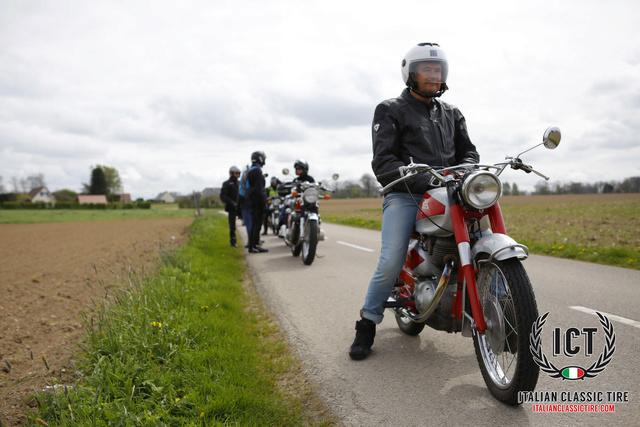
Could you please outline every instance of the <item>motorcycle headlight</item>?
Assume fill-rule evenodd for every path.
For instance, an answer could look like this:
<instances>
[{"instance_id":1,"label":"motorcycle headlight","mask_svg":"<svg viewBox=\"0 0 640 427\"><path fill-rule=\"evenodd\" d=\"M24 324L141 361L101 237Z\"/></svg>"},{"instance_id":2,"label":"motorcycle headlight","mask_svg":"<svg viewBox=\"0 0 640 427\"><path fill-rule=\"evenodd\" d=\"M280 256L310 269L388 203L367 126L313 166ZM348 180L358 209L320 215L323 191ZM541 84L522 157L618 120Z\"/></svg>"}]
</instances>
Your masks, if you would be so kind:
<instances>
[{"instance_id":1,"label":"motorcycle headlight","mask_svg":"<svg viewBox=\"0 0 640 427\"><path fill-rule=\"evenodd\" d=\"M318 201L319 193L317 189L315 188L309 188L304 191L303 195L303 199L304 199L306 203L314 203Z\"/></svg>"},{"instance_id":2,"label":"motorcycle headlight","mask_svg":"<svg viewBox=\"0 0 640 427\"><path fill-rule=\"evenodd\" d=\"M473 207L477 209L485 209L490 207L495 204L501 195L502 187L501 181L493 173L486 171L479 171L473 173L464 180L462 187L462 195L465 201Z\"/></svg>"},{"instance_id":3,"label":"motorcycle headlight","mask_svg":"<svg viewBox=\"0 0 640 427\"><path fill-rule=\"evenodd\" d=\"M274 207L277 206L279 206L281 203L280 199L276 198L273 198L271 202Z\"/></svg>"}]
</instances>

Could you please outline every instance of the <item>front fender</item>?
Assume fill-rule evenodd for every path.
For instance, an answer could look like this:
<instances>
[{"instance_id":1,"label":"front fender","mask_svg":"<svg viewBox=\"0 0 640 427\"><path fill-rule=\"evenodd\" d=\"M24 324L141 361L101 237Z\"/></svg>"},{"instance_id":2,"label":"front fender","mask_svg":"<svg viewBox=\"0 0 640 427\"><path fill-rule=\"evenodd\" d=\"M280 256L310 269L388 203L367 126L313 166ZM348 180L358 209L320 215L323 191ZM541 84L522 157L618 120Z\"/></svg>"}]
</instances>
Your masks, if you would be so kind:
<instances>
[{"instance_id":1,"label":"front fender","mask_svg":"<svg viewBox=\"0 0 640 427\"><path fill-rule=\"evenodd\" d=\"M513 239L507 235L499 233L493 233L482 237L477 241L471 250L472 259L476 261L488 258L487 261L491 261L494 259L499 261L511 258L517 258L523 260L529 257L529 251L526 246L518 243Z\"/></svg>"},{"instance_id":2,"label":"front fender","mask_svg":"<svg viewBox=\"0 0 640 427\"><path fill-rule=\"evenodd\" d=\"M317 221L319 217L319 215L317 213L311 212L309 214L308 212L307 219L309 221Z\"/></svg>"}]
</instances>

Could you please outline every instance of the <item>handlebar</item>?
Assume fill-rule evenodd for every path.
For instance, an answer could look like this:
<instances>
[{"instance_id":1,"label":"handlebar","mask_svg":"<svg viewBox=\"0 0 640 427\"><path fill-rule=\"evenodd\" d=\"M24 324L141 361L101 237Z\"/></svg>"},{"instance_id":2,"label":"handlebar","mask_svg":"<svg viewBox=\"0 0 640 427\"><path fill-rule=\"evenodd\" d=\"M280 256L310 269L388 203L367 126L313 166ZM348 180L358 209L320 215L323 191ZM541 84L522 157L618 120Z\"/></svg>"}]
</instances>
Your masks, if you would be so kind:
<instances>
[{"instance_id":1,"label":"handlebar","mask_svg":"<svg viewBox=\"0 0 640 427\"><path fill-rule=\"evenodd\" d=\"M455 172L458 171L471 169L476 170L483 168L487 170L492 169L496 170L495 175L498 176L509 166L515 170L524 170L527 174L532 172L546 180L551 179L537 171L530 166L525 164L518 158L507 157L505 161L491 165L483 164L463 164L439 169L435 169L428 164L414 163L412 157L410 165L405 166L401 166L397 169L380 175L379 178L389 178L395 176L400 176L382 188L379 192L383 193L397 184L422 173L428 173L440 181L444 183L450 180L456 179ZM446 172L453 172L454 174L446 174Z\"/></svg>"}]
</instances>

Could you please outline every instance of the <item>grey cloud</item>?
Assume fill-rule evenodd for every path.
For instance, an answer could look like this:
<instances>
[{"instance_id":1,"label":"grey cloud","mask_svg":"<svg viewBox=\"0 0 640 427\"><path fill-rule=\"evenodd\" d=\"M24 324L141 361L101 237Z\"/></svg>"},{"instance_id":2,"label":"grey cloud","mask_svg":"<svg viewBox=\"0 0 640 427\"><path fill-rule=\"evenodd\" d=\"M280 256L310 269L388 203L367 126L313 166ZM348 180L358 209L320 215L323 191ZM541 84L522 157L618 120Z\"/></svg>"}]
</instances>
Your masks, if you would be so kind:
<instances>
[{"instance_id":1,"label":"grey cloud","mask_svg":"<svg viewBox=\"0 0 640 427\"><path fill-rule=\"evenodd\" d=\"M274 107L278 112L287 116L292 117L300 121L304 124L316 128L334 129L345 128L355 126L368 126L371 121L373 113L373 106L342 99L317 96L304 99L286 98L279 99Z\"/></svg>"},{"instance_id":2,"label":"grey cloud","mask_svg":"<svg viewBox=\"0 0 640 427\"><path fill-rule=\"evenodd\" d=\"M200 135L221 136L237 141L250 140L268 141L273 142L299 139L303 137L303 132L282 118L260 109L260 105L242 104L229 99L217 99L213 96L210 100L192 99L162 98L151 104L151 109L164 117L167 121L180 126Z\"/></svg>"}]
</instances>

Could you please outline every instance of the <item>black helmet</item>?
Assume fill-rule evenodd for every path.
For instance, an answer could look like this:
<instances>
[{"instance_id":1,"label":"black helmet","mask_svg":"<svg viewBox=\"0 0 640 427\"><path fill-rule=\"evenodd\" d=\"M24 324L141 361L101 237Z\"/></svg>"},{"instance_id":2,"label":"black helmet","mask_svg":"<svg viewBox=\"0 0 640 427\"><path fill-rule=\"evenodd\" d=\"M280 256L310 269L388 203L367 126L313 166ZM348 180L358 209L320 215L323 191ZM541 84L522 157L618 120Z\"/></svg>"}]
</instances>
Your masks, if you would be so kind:
<instances>
[{"instance_id":1,"label":"black helmet","mask_svg":"<svg viewBox=\"0 0 640 427\"><path fill-rule=\"evenodd\" d=\"M261 166L264 166L266 158L266 154L262 151L256 151L251 154L251 160L253 163L257 163Z\"/></svg>"},{"instance_id":2,"label":"black helmet","mask_svg":"<svg viewBox=\"0 0 640 427\"><path fill-rule=\"evenodd\" d=\"M304 160L302 159L298 159L294 164L294 170L301 169L302 169L304 174L308 173L309 167L308 163Z\"/></svg>"},{"instance_id":3,"label":"black helmet","mask_svg":"<svg viewBox=\"0 0 640 427\"><path fill-rule=\"evenodd\" d=\"M445 53L437 43L419 43L407 52L402 60L401 69L402 77L404 82L409 89L426 98L431 98L441 96L447 90L448 64L447 58ZM416 91L417 84L413 76L417 65L422 62L440 62L442 67L440 89L434 93L423 94Z\"/></svg>"},{"instance_id":4,"label":"black helmet","mask_svg":"<svg viewBox=\"0 0 640 427\"><path fill-rule=\"evenodd\" d=\"M231 166L229 170L229 174L232 175L235 173L241 173L241 170L236 166Z\"/></svg>"}]
</instances>

